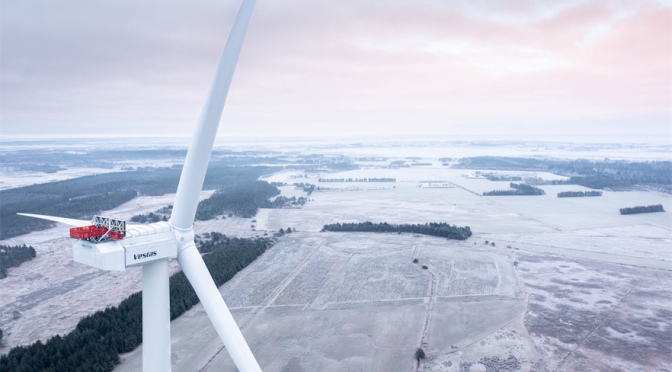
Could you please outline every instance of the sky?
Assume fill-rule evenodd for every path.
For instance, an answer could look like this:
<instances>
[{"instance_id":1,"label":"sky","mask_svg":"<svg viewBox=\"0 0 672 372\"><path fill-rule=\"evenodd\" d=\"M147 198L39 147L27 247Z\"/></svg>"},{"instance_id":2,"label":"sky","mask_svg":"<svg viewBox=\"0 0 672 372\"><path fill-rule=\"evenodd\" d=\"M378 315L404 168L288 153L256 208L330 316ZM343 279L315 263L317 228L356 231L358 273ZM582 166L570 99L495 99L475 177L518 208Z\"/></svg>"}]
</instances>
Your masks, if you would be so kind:
<instances>
[{"instance_id":1,"label":"sky","mask_svg":"<svg viewBox=\"0 0 672 372\"><path fill-rule=\"evenodd\" d=\"M557 136L588 135L672 135L672 1L624 0L594 1L526 0L431 1L427 0L258 0L221 121L219 136L267 137L381 135L391 136L528 135ZM48 1L2 0L0 137L190 136L241 0L146 1L142 0L70 0Z\"/></svg>"}]
</instances>

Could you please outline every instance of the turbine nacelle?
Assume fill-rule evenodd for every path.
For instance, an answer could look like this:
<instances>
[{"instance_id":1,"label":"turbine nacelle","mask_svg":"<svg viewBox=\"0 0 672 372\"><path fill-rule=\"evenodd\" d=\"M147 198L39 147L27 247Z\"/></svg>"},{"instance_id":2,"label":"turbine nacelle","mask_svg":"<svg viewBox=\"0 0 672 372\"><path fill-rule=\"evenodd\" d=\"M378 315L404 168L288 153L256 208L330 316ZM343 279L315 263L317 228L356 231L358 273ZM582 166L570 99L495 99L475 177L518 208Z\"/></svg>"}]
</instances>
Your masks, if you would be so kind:
<instances>
[{"instance_id":1,"label":"turbine nacelle","mask_svg":"<svg viewBox=\"0 0 672 372\"><path fill-rule=\"evenodd\" d=\"M146 225L134 226L126 231L126 237L122 240L112 240L96 243L85 240L77 240L73 247L74 261L83 264L104 270L123 271L127 268L135 267L154 262L159 260L177 258L178 251L183 250L194 244L194 236L193 229L179 229L172 226L167 222L158 222Z\"/></svg>"}]
</instances>

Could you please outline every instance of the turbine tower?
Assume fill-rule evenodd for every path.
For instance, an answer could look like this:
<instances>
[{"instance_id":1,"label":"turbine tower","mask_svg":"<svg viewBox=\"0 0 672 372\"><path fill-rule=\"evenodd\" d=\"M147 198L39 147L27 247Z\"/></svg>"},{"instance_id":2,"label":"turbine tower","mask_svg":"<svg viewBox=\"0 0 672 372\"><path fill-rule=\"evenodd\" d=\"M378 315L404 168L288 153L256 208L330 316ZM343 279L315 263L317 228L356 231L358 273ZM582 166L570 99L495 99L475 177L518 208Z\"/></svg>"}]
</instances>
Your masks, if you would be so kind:
<instances>
[{"instance_id":1,"label":"turbine tower","mask_svg":"<svg viewBox=\"0 0 672 372\"><path fill-rule=\"evenodd\" d=\"M27 214L22 215L64 223L79 227L71 230L71 236L78 238L73 248L74 260L100 269L121 271L131 267L142 266L143 354L143 372L165 372L171 370L170 316L169 289L169 259L176 258L181 268L197 294L213 325L239 371L244 372L261 372L259 366L204 263L194 243L193 223L218 126L236 66L257 0L243 0L216 70L190 145L179 183L170 221L140 226L126 226L124 221L95 217L91 222L65 218Z\"/></svg>"}]
</instances>

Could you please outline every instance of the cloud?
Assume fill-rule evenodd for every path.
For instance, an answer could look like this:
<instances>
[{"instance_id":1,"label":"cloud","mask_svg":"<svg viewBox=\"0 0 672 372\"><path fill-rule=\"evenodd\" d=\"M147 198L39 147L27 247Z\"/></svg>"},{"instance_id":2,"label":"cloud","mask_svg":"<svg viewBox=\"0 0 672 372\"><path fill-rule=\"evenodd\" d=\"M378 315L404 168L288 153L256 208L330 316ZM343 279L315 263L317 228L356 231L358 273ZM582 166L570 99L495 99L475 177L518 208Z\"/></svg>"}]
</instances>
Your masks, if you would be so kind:
<instances>
[{"instance_id":1,"label":"cloud","mask_svg":"<svg viewBox=\"0 0 672 372\"><path fill-rule=\"evenodd\" d=\"M259 1L224 113L222 132L247 133L322 134L337 131L356 134L540 133L570 132L611 133L669 133L671 90L671 7L663 2L627 1L377 1ZM4 1L2 18L2 135L89 133L190 133L198 114L239 2L191 1L110 1L92 2L65 0L55 3Z\"/></svg>"}]
</instances>

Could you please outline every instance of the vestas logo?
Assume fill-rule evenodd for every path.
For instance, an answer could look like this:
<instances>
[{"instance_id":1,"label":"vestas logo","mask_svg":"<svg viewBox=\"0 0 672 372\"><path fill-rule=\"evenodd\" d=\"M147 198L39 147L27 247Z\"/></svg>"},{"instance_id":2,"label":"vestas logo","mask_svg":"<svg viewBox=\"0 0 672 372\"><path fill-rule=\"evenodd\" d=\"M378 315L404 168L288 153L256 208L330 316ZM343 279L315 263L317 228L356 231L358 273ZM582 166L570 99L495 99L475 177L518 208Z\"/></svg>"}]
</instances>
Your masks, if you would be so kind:
<instances>
[{"instance_id":1,"label":"vestas logo","mask_svg":"<svg viewBox=\"0 0 672 372\"><path fill-rule=\"evenodd\" d=\"M148 252L144 253L136 254L133 255L135 260L139 259L152 257L157 255L157 252L155 251L151 251L153 252Z\"/></svg>"}]
</instances>

